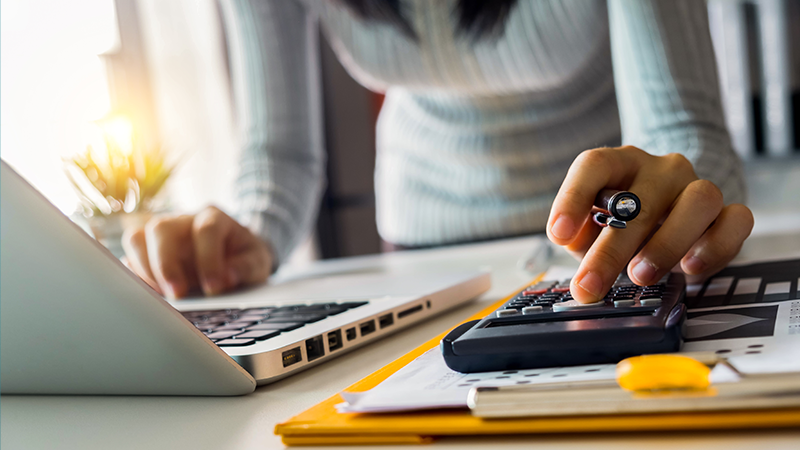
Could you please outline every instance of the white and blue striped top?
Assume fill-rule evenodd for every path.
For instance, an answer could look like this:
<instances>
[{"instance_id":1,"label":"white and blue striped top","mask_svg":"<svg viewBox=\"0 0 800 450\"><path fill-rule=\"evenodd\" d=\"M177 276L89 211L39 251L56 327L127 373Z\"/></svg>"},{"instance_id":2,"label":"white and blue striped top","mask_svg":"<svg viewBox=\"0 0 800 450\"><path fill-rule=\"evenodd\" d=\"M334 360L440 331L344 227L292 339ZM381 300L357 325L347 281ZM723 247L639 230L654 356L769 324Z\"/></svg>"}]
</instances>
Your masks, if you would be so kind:
<instances>
[{"instance_id":1,"label":"white and blue striped top","mask_svg":"<svg viewBox=\"0 0 800 450\"><path fill-rule=\"evenodd\" d=\"M238 192L241 205L239 219L270 241L282 261L312 226L324 184L324 155L313 134L317 96L312 86L314 67L306 24L310 19L319 20L341 61L355 78L369 88L387 94L378 122L375 185L378 229L383 239L396 244L421 246L543 231L554 195L575 155L586 149L623 143L637 146L653 154L682 153L692 161L699 176L711 180L723 190L726 203L742 202L745 192L741 163L733 151L723 118L705 0L520 0L510 15L502 37L474 42L458 37L453 11L455 0L401 0L401 9L418 36L415 42L393 25L363 21L335 0L222 0L242 147Z\"/></svg>"}]
</instances>

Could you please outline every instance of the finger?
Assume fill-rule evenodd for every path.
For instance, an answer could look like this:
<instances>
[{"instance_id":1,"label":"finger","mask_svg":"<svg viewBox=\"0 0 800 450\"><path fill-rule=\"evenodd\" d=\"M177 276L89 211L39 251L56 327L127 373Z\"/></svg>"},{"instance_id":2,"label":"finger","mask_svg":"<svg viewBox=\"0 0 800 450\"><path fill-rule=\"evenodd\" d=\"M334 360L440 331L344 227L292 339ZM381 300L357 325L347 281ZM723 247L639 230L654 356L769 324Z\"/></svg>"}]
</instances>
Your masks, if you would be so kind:
<instances>
[{"instance_id":1,"label":"finger","mask_svg":"<svg viewBox=\"0 0 800 450\"><path fill-rule=\"evenodd\" d=\"M148 257L144 230L140 228L136 229L129 229L124 232L122 239L122 245L126 255L126 265L136 274L151 287L163 295L163 293L158 285L150 268Z\"/></svg>"},{"instance_id":2,"label":"finger","mask_svg":"<svg viewBox=\"0 0 800 450\"><path fill-rule=\"evenodd\" d=\"M572 242L565 247L567 251L579 260L583 258L602 230L602 228L596 225L591 219L587 218L580 230Z\"/></svg>"},{"instance_id":3,"label":"finger","mask_svg":"<svg viewBox=\"0 0 800 450\"><path fill-rule=\"evenodd\" d=\"M714 223L692 247L681 261L681 268L688 275L701 275L708 276L724 268L738 253L744 241L749 235L752 230L754 223L752 212L742 204L732 204L723 208Z\"/></svg>"},{"instance_id":4,"label":"finger","mask_svg":"<svg viewBox=\"0 0 800 450\"><path fill-rule=\"evenodd\" d=\"M566 245L571 242L590 213L595 199L599 191L605 188L624 187L628 185L646 159L654 157L630 146L614 149L597 149L585 151L578 156L570 168L553 203L547 226L548 237L557 245Z\"/></svg>"},{"instance_id":5,"label":"finger","mask_svg":"<svg viewBox=\"0 0 800 450\"><path fill-rule=\"evenodd\" d=\"M231 218L215 207L208 207L195 217L192 228L196 268L203 291L207 295L215 295L225 290L228 283L227 279L225 255L225 246L228 235L234 222Z\"/></svg>"},{"instance_id":6,"label":"finger","mask_svg":"<svg viewBox=\"0 0 800 450\"><path fill-rule=\"evenodd\" d=\"M586 254L572 282L571 290L576 300L585 303L595 302L602 298L640 246L648 237L686 185L697 178L687 159L679 155L659 157L658 163L641 168L631 186L630 191L637 193L641 200L642 208L636 219L627 223L627 228L623 230L607 227L600 234Z\"/></svg>"},{"instance_id":7,"label":"finger","mask_svg":"<svg viewBox=\"0 0 800 450\"><path fill-rule=\"evenodd\" d=\"M272 256L267 246L256 237L251 235L254 241L258 241L247 247L247 250L238 253L228 258L227 264L229 273L229 280L232 286L255 284L261 283L267 280L272 270Z\"/></svg>"},{"instance_id":8,"label":"finger","mask_svg":"<svg viewBox=\"0 0 800 450\"><path fill-rule=\"evenodd\" d=\"M185 271L184 264L181 252L185 250L191 231L192 216L180 216L173 218L163 218L151 220L145 227L145 234L150 267L156 281L166 295L172 298L179 298L185 296L189 289L188 277Z\"/></svg>"},{"instance_id":9,"label":"finger","mask_svg":"<svg viewBox=\"0 0 800 450\"><path fill-rule=\"evenodd\" d=\"M723 207L723 197L721 191L709 180L697 180L690 183L679 196L664 223L639 253L631 261L628 266L628 276L636 283L644 286L654 284L679 263L693 245L705 232L718 216Z\"/></svg>"}]
</instances>

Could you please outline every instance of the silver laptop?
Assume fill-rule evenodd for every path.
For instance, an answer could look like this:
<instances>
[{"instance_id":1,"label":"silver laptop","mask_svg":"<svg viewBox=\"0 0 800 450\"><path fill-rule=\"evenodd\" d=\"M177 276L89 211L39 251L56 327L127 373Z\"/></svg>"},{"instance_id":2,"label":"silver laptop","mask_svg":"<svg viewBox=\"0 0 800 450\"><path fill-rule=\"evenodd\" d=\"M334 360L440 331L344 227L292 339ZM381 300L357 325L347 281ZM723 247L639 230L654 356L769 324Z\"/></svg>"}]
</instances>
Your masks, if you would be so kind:
<instances>
[{"instance_id":1,"label":"silver laptop","mask_svg":"<svg viewBox=\"0 0 800 450\"><path fill-rule=\"evenodd\" d=\"M478 296L490 287L490 274L480 271L409 277L380 273L326 276L324 271L311 278L285 276L280 283L216 298L167 302L50 203L3 161L0 176L2 201L0 211L0 391L5 394L243 395L253 391L257 385L269 383L320 363L406 327Z\"/></svg>"}]
</instances>

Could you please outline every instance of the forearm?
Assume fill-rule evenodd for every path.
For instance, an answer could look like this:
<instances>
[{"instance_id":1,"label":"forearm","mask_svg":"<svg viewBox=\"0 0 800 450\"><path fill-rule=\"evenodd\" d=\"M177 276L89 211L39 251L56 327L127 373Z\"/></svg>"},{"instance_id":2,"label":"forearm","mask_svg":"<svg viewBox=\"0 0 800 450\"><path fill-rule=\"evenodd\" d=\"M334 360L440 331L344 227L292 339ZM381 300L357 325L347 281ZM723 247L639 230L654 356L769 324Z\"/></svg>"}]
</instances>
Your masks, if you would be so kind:
<instances>
[{"instance_id":1,"label":"forearm","mask_svg":"<svg viewBox=\"0 0 800 450\"><path fill-rule=\"evenodd\" d=\"M267 241L272 248L279 263L284 262L292 251L313 228L324 184L324 160L320 158L285 158L268 151L258 146L249 146L244 149L240 161L240 172L236 185L236 193L239 205L236 217L244 225Z\"/></svg>"},{"instance_id":2,"label":"forearm","mask_svg":"<svg viewBox=\"0 0 800 450\"><path fill-rule=\"evenodd\" d=\"M278 261L283 262L299 242L312 228L324 184L324 155L316 135L314 115L318 109L311 47L315 44L308 36L306 14L301 4L291 0L223 0L221 4L230 54L232 83L240 132L241 154L236 189L239 204L237 219L272 245Z\"/></svg>"}]
</instances>

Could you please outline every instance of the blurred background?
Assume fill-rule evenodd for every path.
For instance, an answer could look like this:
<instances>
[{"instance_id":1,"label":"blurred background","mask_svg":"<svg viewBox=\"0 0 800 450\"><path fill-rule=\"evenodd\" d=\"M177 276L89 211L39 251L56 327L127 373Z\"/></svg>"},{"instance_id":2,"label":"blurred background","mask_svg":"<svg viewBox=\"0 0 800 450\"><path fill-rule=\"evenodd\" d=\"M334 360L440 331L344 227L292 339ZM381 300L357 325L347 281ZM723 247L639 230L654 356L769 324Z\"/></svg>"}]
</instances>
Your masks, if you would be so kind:
<instances>
[{"instance_id":1,"label":"blurred background","mask_svg":"<svg viewBox=\"0 0 800 450\"><path fill-rule=\"evenodd\" d=\"M166 210L195 211L210 202L233 212L233 182L238 154L224 29L216 0L2 0L0 8L0 155L65 213L75 218L103 218L121 211L129 216ZM710 27L715 47L726 120L737 151L746 162L752 208L757 214L756 233L800 227L800 10L800 0L708 0ZM376 231L373 186L375 151L374 125L383 98L359 86L339 64L323 35L319 35L323 107L328 183L315 232L295 254L295 262L380 252L380 240ZM111 183L113 177L127 177L122 188Z\"/></svg>"}]
</instances>

